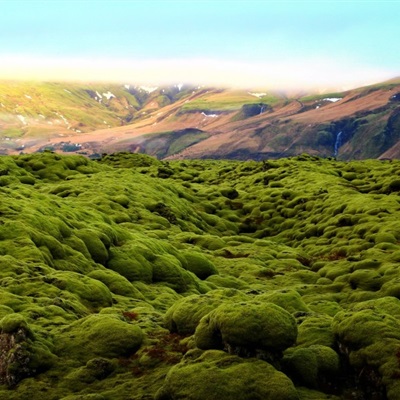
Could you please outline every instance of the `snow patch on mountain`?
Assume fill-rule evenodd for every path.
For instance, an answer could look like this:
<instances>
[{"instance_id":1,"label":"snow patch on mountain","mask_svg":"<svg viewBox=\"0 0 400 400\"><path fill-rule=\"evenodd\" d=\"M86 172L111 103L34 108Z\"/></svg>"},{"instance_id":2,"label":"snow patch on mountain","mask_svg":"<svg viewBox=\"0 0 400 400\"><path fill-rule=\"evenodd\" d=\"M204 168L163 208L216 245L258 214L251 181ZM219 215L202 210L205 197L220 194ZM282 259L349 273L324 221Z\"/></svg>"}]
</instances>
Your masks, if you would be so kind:
<instances>
[{"instance_id":1,"label":"snow patch on mountain","mask_svg":"<svg viewBox=\"0 0 400 400\"><path fill-rule=\"evenodd\" d=\"M57 112L55 112L56 115L61 118L61 119L63 123L64 122L66 126L67 124L67 129L70 129L71 127L68 121L61 113ZM58 123L62 122L58 120L57 120L54 122Z\"/></svg>"},{"instance_id":2,"label":"snow patch on mountain","mask_svg":"<svg viewBox=\"0 0 400 400\"><path fill-rule=\"evenodd\" d=\"M110 100L112 98L116 98L116 96L112 93L109 91L105 93L103 93L103 96L107 98L107 100Z\"/></svg>"},{"instance_id":3,"label":"snow patch on mountain","mask_svg":"<svg viewBox=\"0 0 400 400\"><path fill-rule=\"evenodd\" d=\"M27 125L26 119L25 117L21 115L17 115L17 118L21 121L23 125Z\"/></svg>"},{"instance_id":4,"label":"snow patch on mountain","mask_svg":"<svg viewBox=\"0 0 400 400\"><path fill-rule=\"evenodd\" d=\"M201 114L205 116L206 117L215 118L219 116L216 114L207 114L203 112Z\"/></svg>"},{"instance_id":5,"label":"snow patch on mountain","mask_svg":"<svg viewBox=\"0 0 400 400\"><path fill-rule=\"evenodd\" d=\"M248 92L248 94L249 94L256 97L260 98L265 96L268 94L266 93L260 93Z\"/></svg>"},{"instance_id":6,"label":"snow patch on mountain","mask_svg":"<svg viewBox=\"0 0 400 400\"><path fill-rule=\"evenodd\" d=\"M158 87L141 86L140 86L139 89L140 89L148 93L151 93L158 89Z\"/></svg>"},{"instance_id":7,"label":"snow patch on mountain","mask_svg":"<svg viewBox=\"0 0 400 400\"><path fill-rule=\"evenodd\" d=\"M342 100L342 98L324 98L323 100L325 101L336 102Z\"/></svg>"}]
</instances>

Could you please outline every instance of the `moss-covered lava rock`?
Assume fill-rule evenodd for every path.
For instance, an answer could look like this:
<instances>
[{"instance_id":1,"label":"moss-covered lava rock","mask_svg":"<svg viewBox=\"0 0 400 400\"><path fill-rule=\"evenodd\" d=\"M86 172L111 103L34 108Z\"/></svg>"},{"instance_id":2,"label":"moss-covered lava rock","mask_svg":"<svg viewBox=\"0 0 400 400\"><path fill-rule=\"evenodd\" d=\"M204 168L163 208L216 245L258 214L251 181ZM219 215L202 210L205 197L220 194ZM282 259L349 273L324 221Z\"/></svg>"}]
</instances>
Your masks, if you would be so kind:
<instances>
[{"instance_id":1,"label":"moss-covered lava rock","mask_svg":"<svg viewBox=\"0 0 400 400\"><path fill-rule=\"evenodd\" d=\"M282 308L272 303L252 301L225 303L202 318L196 329L195 336L196 345L202 349L225 349L229 352L246 356L255 356L258 351L265 351L278 354L295 343L297 336L297 327L295 319L286 311Z\"/></svg>"},{"instance_id":2,"label":"moss-covered lava rock","mask_svg":"<svg viewBox=\"0 0 400 400\"><path fill-rule=\"evenodd\" d=\"M91 315L72 324L63 332L61 332L60 337L56 346L56 354L68 353L72 357L85 362L96 356L111 358L119 356L133 354L141 346L143 339L143 334L141 328L135 324L128 323L113 315L102 315Z\"/></svg>"},{"instance_id":3,"label":"moss-covered lava rock","mask_svg":"<svg viewBox=\"0 0 400 400\"><path fill-rule=\"evenodd\" d=\"M212 350L203 353L195 351L187 355L183 361L171 369L167 375L163 386L156 396L156 400L173 400L177 399L200 400L206 399L215 400L226 400L234 398L246 399L285 400L299 400L298 394L290 379L265 361L255 360L244 360L239 357L227 354L221 351Z\"/></svg>"},{"instance_id":4,"label":"moss-covered lava rock","mask_svg":"<svg viewBox=\"0 0 400 400\"><path fill-rule=\"evenodd\" d=\"M295 399L349 399L400 400L400 299L400 215L398 183L400 160L371 160L344 162L305 155L272 161L184 160L161 161L139 154L127 153L104 155L96 161L80 156L64 156L49 152L0 157L0 398L11 400L106 399L118 400L154 398L157 392L160 399L232 398Z\"/></svg>"}]
</instances>

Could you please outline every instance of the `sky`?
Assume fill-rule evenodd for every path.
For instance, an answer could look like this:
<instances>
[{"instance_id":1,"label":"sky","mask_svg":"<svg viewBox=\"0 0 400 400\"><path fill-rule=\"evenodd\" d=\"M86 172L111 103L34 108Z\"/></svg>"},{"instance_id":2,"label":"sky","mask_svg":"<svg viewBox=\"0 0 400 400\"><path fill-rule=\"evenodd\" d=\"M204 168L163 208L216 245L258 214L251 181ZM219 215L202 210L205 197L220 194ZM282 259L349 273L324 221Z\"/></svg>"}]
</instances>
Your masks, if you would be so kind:
<instances>
[{"instance_id":1,"label":"sky","mask_svg":"<svg viewBox=\"0 0 400 400\"><path fill-rule=\"evenodd\" d=\"M397 43L400 37L400 1L335 1L321 0L317 1L219 0L67 0L0 0L0 79L98 81L153 85L175 83L273 89L299 89L314 88L318 90L343 89L369 84L400 76L400 51Z\"/></svg>"}]
</instances>

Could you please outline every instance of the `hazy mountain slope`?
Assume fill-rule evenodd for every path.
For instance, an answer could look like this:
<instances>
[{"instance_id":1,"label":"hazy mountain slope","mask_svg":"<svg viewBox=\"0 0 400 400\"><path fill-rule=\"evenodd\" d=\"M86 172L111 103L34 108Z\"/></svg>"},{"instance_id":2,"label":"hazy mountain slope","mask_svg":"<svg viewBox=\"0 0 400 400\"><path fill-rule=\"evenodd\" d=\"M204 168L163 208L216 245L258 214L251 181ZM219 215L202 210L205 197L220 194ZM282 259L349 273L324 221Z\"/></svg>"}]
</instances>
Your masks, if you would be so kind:
<instances>
[{"instance_id":1,"label":"hazy mountain slope","mask_svg":"<svg viewBox=\"0 0 400 400\"><path fill-rule=\"evenodd\" d=\"M207 149L213 149L213 155L219 157L257 158L282 156L299 154L305 152L326 156L335 156L335 144L341 131L341 137L337 144L338 156L345 159L358 158L371 158L378 157L399 139L400 132L395 123L391 123L390 134L387 127L390 120L395 120L399 107L396 95L400 89L400 86L388 86L380 89L371 89L359 90L335 95L340 97L319 96L315 98L308 98L292 101L289 106L275 110L271 113L253 117L238 124L228 124L224 127L224 131L182 153L181 157L207 157ZM324 100L329 98L335 101Z\"/></svg>"},{"instance_id":2,"label":"hazy mountain slope","mask_svg":"<svg viewBox=\"0 0 400 400\"><path fill-rule=\"evenodd\" d=\"M143 152L162 158L220 158L257 159L282 157L305 153L349 159L388 157L400 157L397 144L400 137L399 111L400 107L400 85L396 79L388 82L340 93L317 95L271 93L198 87L183 85L159 88L136 87L128 85L88 85L2 83L0 94L0 149L5 154L36 151L46 148L59 151L75 151L87 155L120 151Z\"/></svg>"},{"instance_id":3,"label":"hazy mountain slope","mask_svg":"<svg viewBox=\"0 0 400 400\"><path fill-rule=\"evenodd\" d=\"M146 118L147 113L158 109L177 100L188 92L174 87L165 90L127 85L103 84L46 83L32 82L0 82L0 150L4 153L19 151L33 151L53 140L63 141L63 137L77 137L81 134L86 134L104 127L109 128L128 124L132 121Z\"/></svg>"}]
</instances>

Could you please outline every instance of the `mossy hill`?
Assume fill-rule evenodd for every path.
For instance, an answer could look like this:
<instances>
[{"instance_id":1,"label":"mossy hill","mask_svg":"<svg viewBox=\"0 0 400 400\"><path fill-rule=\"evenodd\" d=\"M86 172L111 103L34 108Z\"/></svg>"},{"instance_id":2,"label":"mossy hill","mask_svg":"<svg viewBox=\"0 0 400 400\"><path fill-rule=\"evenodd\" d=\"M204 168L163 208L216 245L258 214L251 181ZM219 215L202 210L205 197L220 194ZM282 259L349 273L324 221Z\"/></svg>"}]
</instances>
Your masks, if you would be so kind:
<instances>
[{"instance_id":1,"label":"mossy hill","mask_svg":"<svg viewBox=\"0 0 400 400\"><path fill-rule=\"evenodd\" d=\"M107 400L248 399L295 400L400 399L400 161L364 161L344 162L305 155L272 161L226 161L194 160L163 162L144 155L124 153L107 155L96 161L80 156L63 156L48 152L38 154L0 157L0 398L12 400Z\"/></svg>"}]
</instances>

